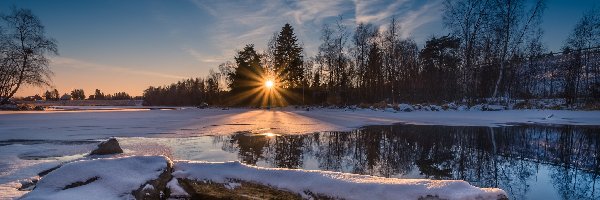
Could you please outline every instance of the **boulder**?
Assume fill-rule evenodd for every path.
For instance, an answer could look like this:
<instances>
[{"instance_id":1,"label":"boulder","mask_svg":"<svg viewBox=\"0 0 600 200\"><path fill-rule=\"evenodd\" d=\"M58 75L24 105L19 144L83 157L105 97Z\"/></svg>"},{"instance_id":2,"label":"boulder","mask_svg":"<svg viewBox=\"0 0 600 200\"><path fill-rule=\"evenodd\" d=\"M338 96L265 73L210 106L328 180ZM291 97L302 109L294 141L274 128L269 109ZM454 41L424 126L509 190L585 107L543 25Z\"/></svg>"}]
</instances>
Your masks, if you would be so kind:
<instances>
[{"instance_id":1,"label":"boulder","mask_svg":"<svg viewBox=\"0 0 600 200\"><path fill-rule=\"evenodd\" d=\"M123 153L123 151L120 146L116 138L111 138L106 141L102 142L98 145L98 148L92 151L90 155L101 155L112 154Z\"/></svg>"}]
</instances>

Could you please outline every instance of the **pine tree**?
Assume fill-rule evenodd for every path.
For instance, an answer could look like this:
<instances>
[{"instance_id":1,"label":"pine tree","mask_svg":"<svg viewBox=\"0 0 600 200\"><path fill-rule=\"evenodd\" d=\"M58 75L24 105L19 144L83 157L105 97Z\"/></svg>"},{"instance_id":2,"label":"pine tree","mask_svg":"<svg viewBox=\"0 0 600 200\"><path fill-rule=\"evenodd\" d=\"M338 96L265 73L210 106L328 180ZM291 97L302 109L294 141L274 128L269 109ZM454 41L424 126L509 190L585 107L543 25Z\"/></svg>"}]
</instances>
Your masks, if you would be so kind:
<instances>
[{"instance_id":1,"label":"pine tree","mask_svg":"<svg viewBox=\"0 0 600 200\"><path fill-rule=\"evenodd\" d=\"M252 92L252 89L262 86L263 82L264 69L260 66L260 55L256 51L253 44L246 45L246 46L243 50L238 52L235 58L236 63L237 67L232 73L228 74L230 80L232 80L230 84L232 99L238 104L244 105L248 105L254 96L251 95L247 92Z\"/></svg>"},{"instance_id":2,"label":"pine tree","mask_svg":"<svg viewBox=\"0 0 600 200\"><path fill-rule=\"evenodd\" d=\"M294 88L299 88L303 86L302 84L304 80L303 55L302 54L303 48L299 46L297 37L296 37L290 24L285 24L277 37L275 47L274 58L275 70L276 74L280 80L281 87Z\"/></svg>"}]
</instances>

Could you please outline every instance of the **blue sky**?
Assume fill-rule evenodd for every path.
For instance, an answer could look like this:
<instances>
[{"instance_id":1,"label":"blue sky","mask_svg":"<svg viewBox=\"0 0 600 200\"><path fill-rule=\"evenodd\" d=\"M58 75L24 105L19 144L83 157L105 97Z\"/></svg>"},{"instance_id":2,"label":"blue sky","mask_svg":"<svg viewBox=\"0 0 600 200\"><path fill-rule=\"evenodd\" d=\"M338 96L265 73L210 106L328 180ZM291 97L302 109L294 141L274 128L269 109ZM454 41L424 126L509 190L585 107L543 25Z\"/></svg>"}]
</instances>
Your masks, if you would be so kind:
<instances>
[{"instance_id":1,"label":"blue sky","mask_svg":"<svg viewBox=\"0 0 600 200\"><path fill-rule=\"evenodd\" d=\"M344 24L351 25L361 21L384 25L394 14L400 22L403 37L413 38L421 46L428 37L447 34L441 22L442 0L418 0L357 1L344 0L336 1L308 0L302 1L280 0L249 1L207 0L57 0L53 1L37 0L2 0L0 4L0 12L6 13L13 6L31 9L43 22L49 35L58 41L60 56L53 58L52 68L55 73L54 86L62 93L81 87L89 94L97 88L110 93L124 91L134 95L141 95L144 89L151 85L157 86L174 82L183 78L205 76L210 69L227 60L232 60L236 50L249 43L254 43L259 49L263 49L267 40L286 23L292 24L309 57L314 54L319 44L320 29L324 23L332 23L339 14L345 18ZM578 19L587 9L599 4L599 0L548 0L542 26L545 31L544 40L549 50L557 51ZM34 88L28 87L16 94L22 96L41 93L47 88Z\"/></svg>"}]
</instances>

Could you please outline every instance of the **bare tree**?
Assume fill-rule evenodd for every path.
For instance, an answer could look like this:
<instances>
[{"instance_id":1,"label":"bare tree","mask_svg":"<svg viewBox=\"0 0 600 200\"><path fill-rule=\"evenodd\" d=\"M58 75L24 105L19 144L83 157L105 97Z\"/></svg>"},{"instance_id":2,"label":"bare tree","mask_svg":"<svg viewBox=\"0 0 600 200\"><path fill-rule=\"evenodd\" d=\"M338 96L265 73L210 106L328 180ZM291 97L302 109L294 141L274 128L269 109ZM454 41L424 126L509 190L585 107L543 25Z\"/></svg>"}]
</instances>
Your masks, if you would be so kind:
<instances>
[{"instance_id":1,"label":"bare tree","mask_svg":"<svg viewBox=\"0 0 600 200\"><path fill-rule=\"evenodd\" d=\"M470 96L475 96L479 79L493 78L489 75L498 74L493 83L485 84L481 83L482 91L491 91L491 97L495 98L499 95L501 87L504 86L507 66L524 52L530 38L539 36L531 30L537 30L541 20L541 16L545 7L545 0L535 0L530 8L525 0L483 0L479 1L471 0L446 0L443 19L446 25L456 37L461 39L462 58L463 62L461 70L463 74L462 80L465 93ZM483 70L483 77L478 77L478 70ZM489 69L481 69L485 66ZM490 95L486 92L482 95Z\"/></svg>"},{"instance_id":2,"label":"bare tree","mask_svg":"<svg viewBox=\"0 0 600 200\"><path fill-rule=\"evenodd\" d=\"M461 71L460 83L462 87L462 92L464 96L471 96L475 93L477 82L476 69L479 62L479 54L478 54L482 41L482 36L486 22L489 17L488 11L491 6L491 0L483 0L479 1L475 0L446 0L444 3L444 7L443 20L446 27L450 30L452 34L461 39L461 57L462 63L460 71Z\"/></svg>"},{"instance_id":3,"label":"bare tree","mask_svg":"<svg viewBox=\"0 0 600 200\"><path fill-rule=\"evenodd\" d=\"M2 78L0 82L0 104L5 104L19 89L23 84L38 86L49 85L52 73L49 67L49 61L48 55L58 55L56 42L45 35L44 27L38 17L34 15L30 10L13 8L12 12L8 15L2 17L1 19L4 30L1 37L0 51L0 77Z\"/></svg>"},{"instance_id":4,"label":"bare tree","mask_svg":"<svg viewBox=\"0 0 600 200\"><path fill-rule=\"evenodd\" d=\"M585 13L576 24L569 37L566 41L565 48L569 50L568 55L570 59L567 63L565 70L565 94L569 102L578 97L578 94L582 94L588 97L596 97L600 96L600 62L597 57L598 53L598 47L600 47L600 7L595 7Z\"/></svg>"},{"instance_id":5,"label":"bare tree","mask_svg":"<svg viewBox=\"0 0 600 200\"><path fill-rule=\"evenodd\" d=\"M336 22L333 28L328 25L324 25L321 31L322 33L321 40L322 42L319 48L317 59L319 65L323 66L322 70L327 77L318 78L323 80L327 80L326 84L328 93L328 103L339 104L347 100L348 91L350 84L352 70L350 66L350 60L347 54L346 44L349 38L349 33L340 16L340 17Z\"/></svg>"},{"instance_id":6,"label":"bare tree","mask_svg":"<svg viewBox=\"0 0 600 200\"><path fill-rule=\"evenodd\" d=\"M531 10L527 11L525 9L525 0L496 0L495 13L493 13L496 18L497 19L490 21L497 25L496 32L496 39L501 46L497 58L499 61L500 67L497 80L491 97L496 98L498 94L499 87L504 77L504 72L508 61L518 54L523 48L525 38L530 35L525 34L533 27L539 24L540 19L545 6L545 0L537 0Z\"/></svg>"}]
</instances>

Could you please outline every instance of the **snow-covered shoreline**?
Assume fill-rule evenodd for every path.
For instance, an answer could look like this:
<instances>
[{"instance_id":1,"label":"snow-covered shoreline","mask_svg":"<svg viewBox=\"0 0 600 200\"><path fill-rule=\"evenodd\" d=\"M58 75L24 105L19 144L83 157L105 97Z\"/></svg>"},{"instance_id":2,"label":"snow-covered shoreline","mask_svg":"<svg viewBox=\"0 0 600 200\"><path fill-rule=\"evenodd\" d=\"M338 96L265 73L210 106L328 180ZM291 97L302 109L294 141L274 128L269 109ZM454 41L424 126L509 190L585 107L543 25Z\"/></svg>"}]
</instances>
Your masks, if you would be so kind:
<instances>
[{"instance_id":1,"label":"snow-covered shoreline","mask_svg":"<svg viewBox=\"0 0 600 200\"><path fill-rule=\"evenodd\" d=\"M239 162L209 162L187 161L176 161L173 174L177 178L193 179L199 181L208 180L220 183L228 183L233 180L252 181L273 187L285 189L302 194L308 191L319 194L323 194L330 197L345 199L419 199L427 196L436 197L440 199L499 199L507 194L502 190L495 188L477 188L464 181L456 180L403 179L378 177L325 171L272 168L265 168L246 165Z\"/></svg>"},{"instance_id":2,"label":"snow-covered shoreline","mask_svg":"<svg viewBox=\"0 0 600 200\"><path fill-rule=\"evenodd\" d=\"M186 196L186 191L175 180L191 180L203 182L208 181L230 185L227 189L233 191L240 186L239 181L250 182L279 190L287 191L298 194L305 198L309 198L312 193L330 197L348 199L418 199L428 197L436 199L504 199L507 195L503 190L494 188L477 188L464 181L456 180L441 180L385 178L362 175L312 170L265 168L246 165L238 162L218 162L172 161L166 157L160 156L127 156L129 157L106 158L77 161L66 164L52 171L40 179L33 191L24 195L22 199L128 199L145 195L159 195L164 197L172 192L180 196ZM166 187L170 188L169 192L165 191Z\"/></svg>"}]
</instances>

